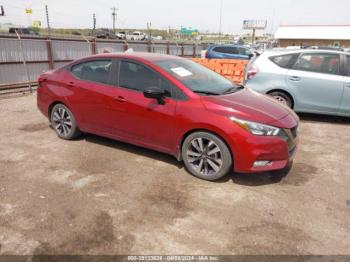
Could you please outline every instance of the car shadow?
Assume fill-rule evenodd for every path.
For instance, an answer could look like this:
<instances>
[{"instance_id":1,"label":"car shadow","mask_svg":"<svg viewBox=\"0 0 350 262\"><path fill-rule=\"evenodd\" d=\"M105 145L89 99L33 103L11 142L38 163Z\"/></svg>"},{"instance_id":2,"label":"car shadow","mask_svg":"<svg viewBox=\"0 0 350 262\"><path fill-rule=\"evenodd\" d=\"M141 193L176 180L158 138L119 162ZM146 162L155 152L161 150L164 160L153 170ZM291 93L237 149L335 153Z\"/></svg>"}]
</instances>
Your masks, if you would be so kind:
<instances>
[{"instance_id":1,"label":"car shadow","mask_svg":"<svg viewBox=\"0 0 350 262\"><path fill-rule=\"evenodd\" d=\"M119 150L125 151L136 155L140 155L154 160L161 161L174 166L180 169L186 169L182 161L177 161L177 159L170 155L149 149L107 138L96 135L90 134L85 134L77 140L84 140L91 143L95 143L100 145L113 148ZM279 183L288 173L290 169L272 172L265 172L248 174L242 173L236 173L232 172L224 177L214 182L215 183L229 183L229 182L245 186L249 186L253 187ZM189 175L188 171L186 171Z\"/></svg>"},{"instance_id":2,"label":"car shadow","mask_svg":"<svg viewBox=\"0 0 350 262\"><path fill-rule=\"evenodd\" d=\"M84 140L90 143L93 143L123 151L142 156L159 161L161 161L174 166L179 169L183 169L187 172L189 176L191 175L186 169L182 161L177 161L177 159L170 155L149 149L130 144L123 142L111 139L88 133L84 133L83 135L73 140L78 141ZM279 183L289 173L290 169L272 172L249 173L238 173L232 172L220 179L212 182L213 183L232 183L247 186L253 187L266 185Z\"/></svg>"},{"instance_id":3,"label":"car shadow","mask_svg":"<svg viewBox=\"0 0 350 262\"><path fill-rule=\"evenodd\" d=\"M217 183L225 183L229 182L240 185L245 186L254 187L267 185L280 183L284 177L286 177L290 171L290 167L289 169L282 170L270 172L248 173L238 173L232 172L228 175L214 182Z\"/></svg>"},{"instance_id":4,"label":"car shadow","mask_svg":"<svg viewBox=\"0 0 350 262\"><path fill-rule=\"evenodd\" d=\"M337 116L325 115L318 114L302 113L298 113L298 115L301 121L316 122L332 123L337 124L350 124L350 117Z\"/></svg>"},{"instance_id":5,"label":"car shadow","mask_svg":"<svg viewBox=\"0 0 350 262\"><path fill-rule=\"evenodd\" d=\"M84 133L78 140L84 140L91 143L95 143L104 146L128 152L133 154L142 156L153 159L158 161L162 161L175 166L180 169L184 167L183 163L176 160L176 158L170 155L149 149L126 143L120 141L114 140L96 135Z\"/></svg>"}]
</instances>

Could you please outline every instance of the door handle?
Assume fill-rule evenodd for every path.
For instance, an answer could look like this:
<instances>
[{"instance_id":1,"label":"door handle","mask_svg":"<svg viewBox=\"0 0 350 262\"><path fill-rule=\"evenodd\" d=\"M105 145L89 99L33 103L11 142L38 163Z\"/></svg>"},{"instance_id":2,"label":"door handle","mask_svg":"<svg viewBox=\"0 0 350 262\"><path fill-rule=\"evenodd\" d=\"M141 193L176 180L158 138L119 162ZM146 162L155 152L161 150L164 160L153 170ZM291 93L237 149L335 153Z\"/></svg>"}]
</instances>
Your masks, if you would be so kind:
<instances>
[{"instance_id":1,"label":"door handle","mask_svg":"<svg viewBox=\"0 0 350 262\"><path fill-rule=\"evenodd\" d=\"M299 81L302 79L300 77L296 76L291 76L290 75L289 80L294 81Z\"/></svg>"},{"instance_id":2,"label":"door handle","mask_svg":"<svg viewBox=\"0 0 350 262\"><path fill-rule=\"evenodd\" d=\"M73 87L74 86L74 82L70 81L68 84L68 86Z\"/></svg>"},{"instance_id":3,"label":"door handle","mask_svg":"<svg viewBox=\"0 0 350 262\"><path fill-rule=\"evenodd\" d=\"M346 83L345 86L349 88L350 88L350 83Z\"/></svg>"},{"instance_id":4,"label":"door handle","mask_svg":"<svg viewBox=\"0 0 350 262\"><path fill-rule=\"evenodd\" d=\"M127 102L126 101L126 99L125 98L121 96L117 96L116 98L115 96L115 100L121 103Z\"/></svg>"}]
</instances>

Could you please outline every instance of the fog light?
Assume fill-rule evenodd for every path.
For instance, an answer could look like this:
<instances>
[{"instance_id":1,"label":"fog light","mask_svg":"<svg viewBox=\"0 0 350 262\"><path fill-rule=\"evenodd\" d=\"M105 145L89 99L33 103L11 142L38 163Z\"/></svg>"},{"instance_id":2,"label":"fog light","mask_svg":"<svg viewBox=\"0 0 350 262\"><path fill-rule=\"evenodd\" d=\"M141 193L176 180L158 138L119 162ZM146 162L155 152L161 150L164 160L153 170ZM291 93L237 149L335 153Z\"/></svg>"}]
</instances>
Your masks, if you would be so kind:
<instances>
[{"instance_id":1,"label":"fog light","mask_svg":"<svg viewBox=\"0 0 350 262\"><path fill-rule=\"evenodd\" d=\"M271 161L255 161L253 165L253 167L262 167L267 166L272 164Z\"/></svg>"}]
</instances>

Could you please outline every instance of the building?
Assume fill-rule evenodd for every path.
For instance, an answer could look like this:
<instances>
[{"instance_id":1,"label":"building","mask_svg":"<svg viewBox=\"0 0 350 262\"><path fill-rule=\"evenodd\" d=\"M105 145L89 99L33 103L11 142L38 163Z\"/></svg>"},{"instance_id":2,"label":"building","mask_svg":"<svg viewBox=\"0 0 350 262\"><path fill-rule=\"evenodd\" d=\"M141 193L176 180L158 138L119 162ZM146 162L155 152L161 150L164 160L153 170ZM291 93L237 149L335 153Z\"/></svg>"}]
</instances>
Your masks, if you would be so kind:
<instances>
[{"instance_id":1,"label":"building","mask_svg":"<svg viewBox=\"0 0 350 262\"><path fill-rule=\"evenodd\" d=\"M281 47L294 46L325 46L346 47L350 47L350 25L283 25L278 28L274 38L278 40Z\"/></svg>"}]
</instances>

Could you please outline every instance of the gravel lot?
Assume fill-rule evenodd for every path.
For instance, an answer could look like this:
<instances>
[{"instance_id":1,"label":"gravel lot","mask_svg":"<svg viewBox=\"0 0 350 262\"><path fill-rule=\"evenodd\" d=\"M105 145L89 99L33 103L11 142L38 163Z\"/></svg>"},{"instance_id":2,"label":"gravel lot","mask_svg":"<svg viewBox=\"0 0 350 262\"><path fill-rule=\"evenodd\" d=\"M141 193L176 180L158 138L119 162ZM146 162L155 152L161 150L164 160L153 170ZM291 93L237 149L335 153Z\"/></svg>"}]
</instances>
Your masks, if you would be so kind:
<instances>
[{"instance_id":1,"label":"gravel lot","mask_svg":"<svg viewBox=\"0 0 350 262\"><path fill-rule=\"evenodd\" d=\"M58 139L47 120L36 108L35 95L0 100L0 254L310 254L350 254L350 206L346 202L350 197L350 119L303 115L301 126L301 144L293 168L287 176L273 176L269 173L257 174L233 174L218 182L206 182L190 176L184 169L183 165L170 156L92 135L86 135L77 141L65 141Z\"/></svg>"}]
</instances>

